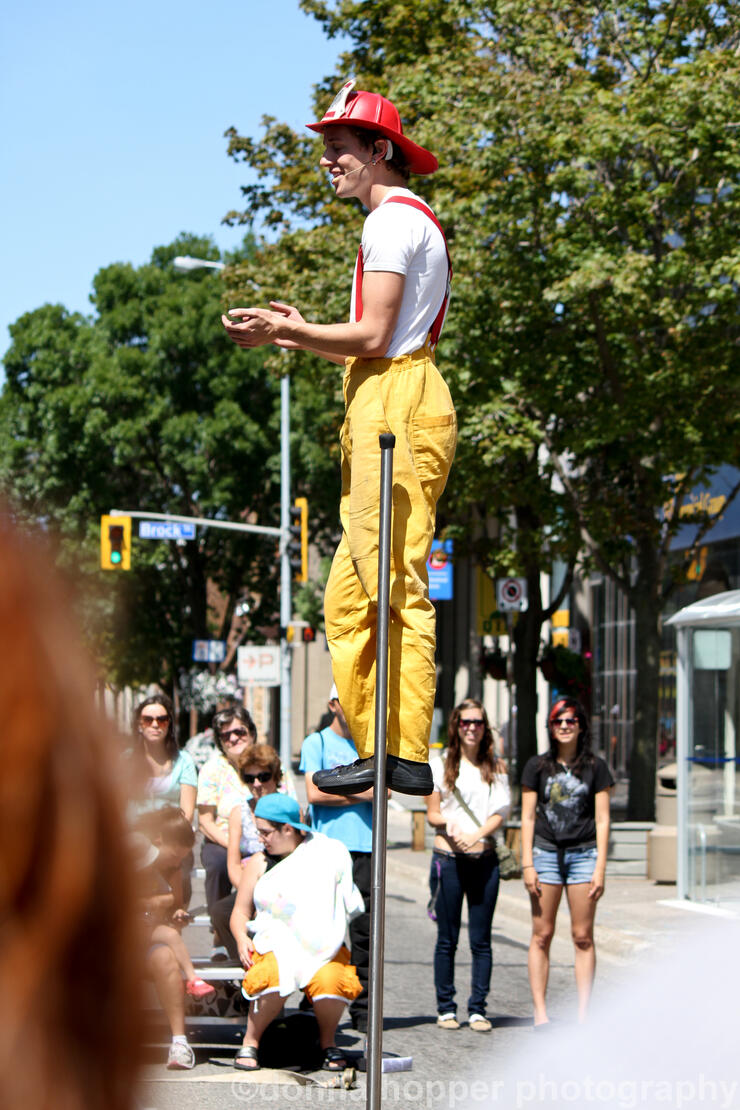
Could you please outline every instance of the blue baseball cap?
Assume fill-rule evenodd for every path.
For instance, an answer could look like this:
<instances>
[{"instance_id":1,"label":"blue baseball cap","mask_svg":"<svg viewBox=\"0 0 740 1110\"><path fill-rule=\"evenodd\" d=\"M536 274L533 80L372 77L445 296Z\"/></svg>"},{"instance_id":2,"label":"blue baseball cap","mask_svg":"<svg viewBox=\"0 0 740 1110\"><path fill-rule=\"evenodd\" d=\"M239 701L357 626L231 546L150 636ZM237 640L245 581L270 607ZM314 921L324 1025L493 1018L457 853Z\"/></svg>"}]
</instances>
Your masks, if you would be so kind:
<instances>
[{"instance_id":1,"label":"blue baseball cap","mask_svg":"<svg viewBox=\"0 0 740 1110\"><path fill-rule=\"evenodd\" d=\"M300 820L301 815L300 808L297 801L288 795L276 792L260 796L255 806L254 815L277 824L288 824L295 828L308 832L313 832L312 828Z\"/></svg>"}]
</instances>

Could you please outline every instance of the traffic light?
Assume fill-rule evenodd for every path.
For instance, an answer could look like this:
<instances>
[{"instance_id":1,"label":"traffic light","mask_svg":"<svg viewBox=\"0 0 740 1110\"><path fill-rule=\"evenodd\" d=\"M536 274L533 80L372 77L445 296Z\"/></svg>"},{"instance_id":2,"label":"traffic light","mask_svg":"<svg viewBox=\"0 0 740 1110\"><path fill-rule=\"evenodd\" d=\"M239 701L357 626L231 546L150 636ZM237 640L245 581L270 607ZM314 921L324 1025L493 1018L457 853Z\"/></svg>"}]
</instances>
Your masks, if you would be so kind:
<instances>
[{"instance_id":1,"label":"traffic light","mask_svg":"<svg viewBox=\"0 0 740 1110\"><path fill-rule=\"evenodd\" d=\"M100 564L102 569L115 570L129 570L131 566L131 518L126 516L116 516L102 515L101 519L100 534Z\"/></svg>"},{"instance_id":2,"label":"traffic light","mask_svg":"<svg viewBox=\"0 0 740 1110\"><path fill-rule=\"evenodd\" d=\"M310 643L315 641L316 637L316 629L312 627L304 627L302 630L302 639L304 643Z\"/></svg>"},{"instance_id":3,"label":"traffic light","mask_svg":"<svg viewBox=\"0 0 740 1110\"><path fill-rule=\"evenodd\" d=\"M308 578L308 506L306 498L298 497L291 508L291 514L295 522L290 527L289 551L294 580L301 582L306 582Z\"/></svg>"}]
</instances>

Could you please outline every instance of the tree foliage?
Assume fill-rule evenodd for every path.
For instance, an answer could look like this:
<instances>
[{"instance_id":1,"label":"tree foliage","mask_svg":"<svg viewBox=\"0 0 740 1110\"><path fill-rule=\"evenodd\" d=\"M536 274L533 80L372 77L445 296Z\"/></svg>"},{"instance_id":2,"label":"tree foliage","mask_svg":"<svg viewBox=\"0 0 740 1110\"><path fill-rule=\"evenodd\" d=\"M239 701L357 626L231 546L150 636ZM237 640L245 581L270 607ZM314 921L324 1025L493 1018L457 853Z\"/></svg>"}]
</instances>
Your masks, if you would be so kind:
<instances>
[{"instance_id":1,"label":"tree foliage","mask_svg":"<svg viewBox=\"0 0 740 1110\"><path fill-rule=\"evenodd\" d=\"M88 634L108 678L120 682L170 681L190 659L192 639L225 635L237 596L247 588L258 602L251 612L255 625L275 620L277 544L261 537L207 529L185 545L134 540L133 571L117 575L98 570L99 515L112 507L279 524L280 427L278 383L264 371L260 352L244 355L226 339L220 324L222 285L219 275L205 269L177 274L171 264L177 253L217 258L212 241L183 235L173 244L155 249L149 264L137 268L120 262L103 268L94 279L95 318L87 319L50 304L24 315L11 327L12 345L5 359L6 380L0 404L2 482L17 512L59 535L60 562L82 577L80 595ZM208 607L207 583L214 583L228 599L221 625Z\"/></svg>"},{"instance_id":2,"label":"tree foliage","mask_svg":"<svg viewBox=\"0 0 740 1110\"><path fill-rule=\"evenodd\" d=\"M737 460L740 167L736 109L740 87L738 7L690 0L604 0L556 5L525 0L387 0L369 5L349 0L303 0L329 35L344 34L352 41L336 72L315 86L315 110L320 114L345 76L396 101L409 134L440 156L439 173L412 183L433 205L450 239L455 271L452 302L439 358L456 400L461 430L459 450L443 512L459 538L478 539L479 556L492 573L525 573L536 596L529 624L521 622L520 663L532 674L544 609L539 594L539 574L557 557L572 565L578 549L626 590L640 623L637 713L631 781L631 816L651 816L654 777L659 616L666 589L668 547L680 502L713 464ZM262 219L279 234L258 248L263 286L321 321L346 318L351 265L363 215L352 205L336 204L317 175L318 143L270 118L259 141L229 132L229 152L257 173L234 220ZM295 361L339 405L337 373L300 354ZM245 272L236 267L230 275L235 297ZM525 727L523 757L534 740Z\"/></svg>"}]
</instances>

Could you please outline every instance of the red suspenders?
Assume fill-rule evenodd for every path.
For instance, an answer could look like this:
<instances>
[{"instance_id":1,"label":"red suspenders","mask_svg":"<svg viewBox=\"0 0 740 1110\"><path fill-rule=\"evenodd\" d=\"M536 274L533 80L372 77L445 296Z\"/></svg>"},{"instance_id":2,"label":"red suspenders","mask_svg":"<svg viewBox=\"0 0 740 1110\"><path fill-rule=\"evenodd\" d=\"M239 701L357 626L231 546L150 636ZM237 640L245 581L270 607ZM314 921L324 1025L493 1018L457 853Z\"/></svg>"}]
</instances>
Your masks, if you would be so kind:
<instances>
[{"instance_id":1,"label":"red suspenders","mask_svg":"<svg viewBox=\"0 0 740 1110\"><path fill-rule=\"evenodd\" d=\"M449 302L452 265L445 236L442 228L432 211L422 202L413 198L402 196L392 196L384 203L401 203L415 208L427 216L434 224L440 232L444 242L448 266L448 274L445 294L439 311L432 325L430 332L430 339L432 347L436 347L445 319ZM364 271L362 246L360 246L358 253L355 281L355 318L358 322L361 318L363 310L362 299L362 283Z\"/></svg>"}]
</instances>

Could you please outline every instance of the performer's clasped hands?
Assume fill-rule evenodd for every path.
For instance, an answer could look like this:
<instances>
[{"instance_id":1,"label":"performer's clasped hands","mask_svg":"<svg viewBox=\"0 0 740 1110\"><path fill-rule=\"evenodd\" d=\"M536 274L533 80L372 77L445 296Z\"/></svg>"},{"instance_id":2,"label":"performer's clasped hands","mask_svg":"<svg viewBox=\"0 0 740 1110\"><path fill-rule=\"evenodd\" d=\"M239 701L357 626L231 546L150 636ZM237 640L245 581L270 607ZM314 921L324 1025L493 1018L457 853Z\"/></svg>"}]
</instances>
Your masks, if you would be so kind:
<instances>
[{"instance_id":1,"label":"performer's clasped hands","mask_svg":"<svg viewBox=\"0 0 740 1110\"><path fill-rule=\"evenodd\" d=\"M300 345L281 333L286 320L305 322L303 317L297 308L279 301L270 301L270 309L254 307L229 309L228 314L222 314L222 322L229 338L242 348L251 348L271 344L286 349L298 349ZM240 317L236 323L231 317Z\"/></svg>"}]
</instances>

